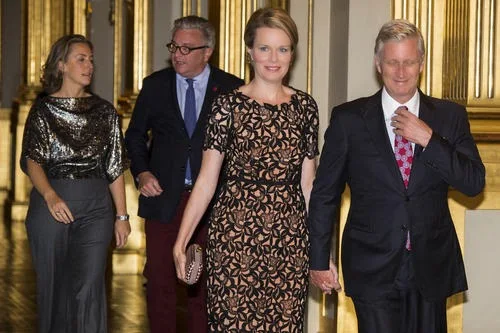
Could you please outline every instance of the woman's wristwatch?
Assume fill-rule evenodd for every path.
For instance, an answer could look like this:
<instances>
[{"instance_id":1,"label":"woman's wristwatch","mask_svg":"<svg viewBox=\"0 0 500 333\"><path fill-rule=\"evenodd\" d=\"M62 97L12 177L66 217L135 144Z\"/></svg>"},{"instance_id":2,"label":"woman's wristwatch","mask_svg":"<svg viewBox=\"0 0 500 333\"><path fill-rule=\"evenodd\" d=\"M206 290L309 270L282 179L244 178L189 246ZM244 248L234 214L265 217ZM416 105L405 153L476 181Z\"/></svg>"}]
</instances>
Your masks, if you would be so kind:
<instances>
[{"instance_id":1,"label":"woman's wristwatch","mask_svg":"<svg viewBox=\"0 0 500 333\"><path fill-rule=\"evenodd\" d=\"M116 215L116 220L123 221L129 221L129 215L127 214L123 215Z\"/></svg>"}]
</instances>

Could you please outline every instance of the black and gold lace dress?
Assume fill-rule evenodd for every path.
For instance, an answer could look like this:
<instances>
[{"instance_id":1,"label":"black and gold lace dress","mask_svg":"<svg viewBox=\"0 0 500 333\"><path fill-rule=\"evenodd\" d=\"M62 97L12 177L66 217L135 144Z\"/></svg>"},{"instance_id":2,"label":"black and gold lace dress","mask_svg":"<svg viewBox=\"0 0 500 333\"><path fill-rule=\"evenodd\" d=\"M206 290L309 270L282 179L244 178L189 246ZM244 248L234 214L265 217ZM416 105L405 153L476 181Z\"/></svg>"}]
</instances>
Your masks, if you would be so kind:
<instances>
[{"instance_id":1,"label":"black and gold lace dress","mask_svg":"<svg viewBox=\"0 0 500 333\"><path fill-rule=\"evenodd\" d=\"M214 103L207 129L204 149L215 149L225 154L225 163L221 174L222 184L210 217L207 251L209 332L302 332L308 282L308 235L306 225L306 206L300 184L302 165L305 158L313 159L317 154L318 112L316 102L307 94L297 90L289 102L278 105L260 104L237 90L220 96Z\"/></svg>"}]
</instances>

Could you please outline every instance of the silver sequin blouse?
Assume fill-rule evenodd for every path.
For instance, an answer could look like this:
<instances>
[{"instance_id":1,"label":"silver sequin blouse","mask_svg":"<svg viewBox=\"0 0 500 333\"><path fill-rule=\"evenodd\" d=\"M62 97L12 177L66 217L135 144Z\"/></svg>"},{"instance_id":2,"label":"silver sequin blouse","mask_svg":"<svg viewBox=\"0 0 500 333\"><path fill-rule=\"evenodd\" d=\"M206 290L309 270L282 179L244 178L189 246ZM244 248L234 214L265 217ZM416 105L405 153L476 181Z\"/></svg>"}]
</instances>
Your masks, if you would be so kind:
<instances>
[{"instance_id":1,"label":"silver sequin blouse","mask_svg":"<svg viewBox=\"0 0 500 333\"><path fill-rule=\"evenodd\" d=\"M95 95L87 97L75 98L66 98L47 96L35 102L28 115L25 126L23 140L21 158L21 167L26 173L26 162L28 158L41 165L50 179L86 179L93 178L106 179L111 183L122 174L129 166L129 162L126 156L118 115L113 105L107 101Z\"/></svg>"}]
</instances>

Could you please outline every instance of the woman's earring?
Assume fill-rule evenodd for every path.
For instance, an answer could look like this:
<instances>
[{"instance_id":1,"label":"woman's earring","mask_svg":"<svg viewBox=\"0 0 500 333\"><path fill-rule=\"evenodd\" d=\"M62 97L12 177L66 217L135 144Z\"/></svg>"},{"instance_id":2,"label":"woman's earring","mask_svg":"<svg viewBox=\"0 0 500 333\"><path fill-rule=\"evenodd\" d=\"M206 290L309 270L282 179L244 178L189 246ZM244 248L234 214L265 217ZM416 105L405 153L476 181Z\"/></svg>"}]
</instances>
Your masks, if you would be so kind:
<instances>
[{"instance_id":1,"label":"woman's earring","mask_svg":"<svg viewBox=\"0 0 500 333\"><path fill-rule=\"evenodd\" d=\"M64 68L62 63L60 62L58 65L58 76L62 77L62 76L64 72L63 68Z\"/></svg>"},{"instance_id":2,"label":"woman's earring","mask_svg":"<svg viewBox=\"0 0 500 333\"><path fill-rule=\"evenodd\" d=\"M250 64L253 63L254 60L253 59L252 55L250 53L246 53L245 58L246 56L246 62Z\"/></svg>"}]
</instances>

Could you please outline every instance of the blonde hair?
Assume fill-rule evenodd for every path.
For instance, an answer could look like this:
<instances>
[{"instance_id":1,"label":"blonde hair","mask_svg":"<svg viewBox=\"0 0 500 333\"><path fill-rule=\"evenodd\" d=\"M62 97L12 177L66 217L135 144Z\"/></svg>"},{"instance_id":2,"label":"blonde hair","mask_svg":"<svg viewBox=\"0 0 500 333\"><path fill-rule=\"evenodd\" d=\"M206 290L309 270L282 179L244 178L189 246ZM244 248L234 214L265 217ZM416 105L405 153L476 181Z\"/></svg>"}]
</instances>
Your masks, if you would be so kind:
<instances>
[{"instance_id":1,"label":"blonde hair","mask_svg":"<svg viewBox=\"0 0 500 333\"><path fill-rule=\"evenodd\" d=\"M287 34L292 44L292 51L295 50L298 43L298 32L296 24L287 12L280 8L265 7L267 8L261 8L254 12L249 19L246 25L244 35L244 40L245 44L248 48L252 48L255 40L256 30L263 27L281 29Z\"/></svg>"},{"instance_id":2,"label":"blonde hair","mask_svg":"<svg viewBox=\"0 0 500 333\"><path fill-rule=\"evenodd\" d=\"M385 43L392 40L402 41L403 40L412 38L416 38L418 42L418 50L421 56L423 57L425 53L425 45L422 34L418 28L412 23L406 20L401 19L397 19L388 22L383 25L380 30L377 37L374 50L375 56L379 57L383 49Z\"/></svg>"}]
</instances>

